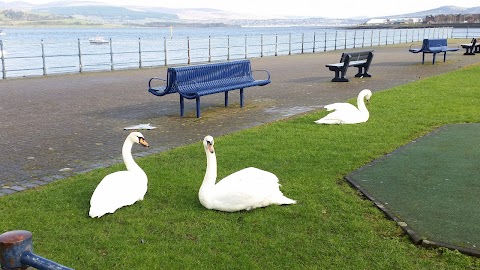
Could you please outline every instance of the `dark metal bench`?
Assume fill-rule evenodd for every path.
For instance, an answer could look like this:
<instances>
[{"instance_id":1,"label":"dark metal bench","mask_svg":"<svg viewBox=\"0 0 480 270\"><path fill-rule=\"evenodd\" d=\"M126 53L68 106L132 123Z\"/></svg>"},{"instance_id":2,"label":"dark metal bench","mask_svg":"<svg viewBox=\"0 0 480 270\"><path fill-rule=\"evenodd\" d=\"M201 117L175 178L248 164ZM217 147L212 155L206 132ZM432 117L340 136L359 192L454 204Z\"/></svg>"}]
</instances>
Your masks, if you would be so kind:
<instances>
[{"instance_id":1,"label":"dark metal bench","mask_svg":"<svg viewBox=\"0 0 480 270\"><path fill-rule=\"evenodd\" d=\"M435 58L437 53L444 53L444 57L443 59L445 63L446 59L446 53L449 52L458 51L460 47L448 47L447 43L447 39L424 39L421 48L412 48L413 44L410 48L409 51L413 53L422 53L422 65L424 64L425 54L428 53L432 53L433 57L432 64L435 64Z\"/></svg>"},{"instance_id":2,"label":"dark metal bench","mask_svg":"<svg viewBox=\"0 0 480 270\"><path fill-rule=\"evenodd\" d=\"M266 70L252 70L251 65L249 60L240 60L227 62L197 65L177 67L171 67L167 69L167 80L154 77L149 80L149 92L157 96L161 96L173 93L179 93L180 97L180 114L184 117L184 98L189 99L196 99L196 112L197 118L200 117L200 97L207 95L223 92L225 93L225 106L228 106L228 92L232 90L240 90L240 106L243 107L244 103L244 88L255 86L262 86L270 83L270 73ZM262 71L266 73L266 78L261 80L255 80L252 73L256 71ZM157 80L163 81L166 86L155 87L151 84Z\"/></svg>"},{"instance_id":3,"label":"dark metal bench","mask_svg":"<svg viewBox=\"0 0 480 270\"><path fill-rule=\"evenodd\" d=\"M476 52L478 52L478 48L480 48L480 44L475 44L477 43L477 39L476 38L472 38L471 43L465 44L461 44L460 46L465 49L466 49L466 53L465 51L464 55L475 55Z\"/></svg>"},{"instance_id":4,"label":"dark metal bench","mask_svg":"<svg viewBox=\"0 0 480 270\"><path fill-rule=\"evenodd\" d=\"M330 71L335 71L335 77L330 81L335 82L348 82L348 79L345 77L348 67L357 67L358 71L355 77L372 77L368 73L369 67L372 61L373 57L373 51L362 51L360 52L347 52L342 54L341 58L339 63L329 64L326 65Z\"/></svg>"}]
</instances>

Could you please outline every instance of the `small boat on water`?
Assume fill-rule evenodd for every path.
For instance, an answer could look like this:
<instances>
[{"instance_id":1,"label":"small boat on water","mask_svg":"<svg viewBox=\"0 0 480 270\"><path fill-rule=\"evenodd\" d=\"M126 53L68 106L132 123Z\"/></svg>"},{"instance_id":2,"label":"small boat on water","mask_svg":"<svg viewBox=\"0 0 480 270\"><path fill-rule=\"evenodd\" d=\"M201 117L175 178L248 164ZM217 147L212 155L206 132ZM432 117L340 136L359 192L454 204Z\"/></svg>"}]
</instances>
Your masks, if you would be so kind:
<instances>
[{"instance_id":1,"label":"small boat on water","mask_svg":"<svg viewBox=\"0 0 480 270\"><path fill-rule=\"evenodd\" d=\"M4 30L0 30L0 35L6 35L5 31L4 33L3 31Z\"/></svg>"},{"instance_id":2,"label":"small boat on water","mask_svg":"<svg viewBox=\"0 0 480 270\"><path fill-rule=\"evenodd\" d=\"M97 35L96 37L92 38L89 39L90 44L108 44L109 42L110 41L106 39L102 36Z\"/></svg>"}]
</instances>

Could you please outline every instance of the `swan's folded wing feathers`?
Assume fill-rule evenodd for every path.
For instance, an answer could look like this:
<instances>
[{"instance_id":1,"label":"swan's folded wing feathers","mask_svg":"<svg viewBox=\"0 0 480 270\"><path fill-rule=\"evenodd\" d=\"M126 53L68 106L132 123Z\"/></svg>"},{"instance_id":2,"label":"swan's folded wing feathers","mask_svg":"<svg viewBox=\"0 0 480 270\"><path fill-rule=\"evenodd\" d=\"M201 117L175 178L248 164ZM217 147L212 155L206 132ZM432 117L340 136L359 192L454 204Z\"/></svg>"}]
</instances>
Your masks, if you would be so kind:
<instances>
[{"instance_id":1,"label":"swan's folded wing feathers","mask_svg":"<svg viewBox=\"0 0 480 270\"><path fill-rule=\"evenodd\" d=\"M138 197L141 192L143 198L144 192L139 189L144 189L146 188L139 185L132 185L132 179L138 178L138 172L128 171L118 171L104 177L93 193L90 201L91 207L110 208L117 206L117 208L135 203L138 200L142 197Z\"/></svg>"},{"instance_id":2,"label":"swan's folded wing feathers","mask_svg":"<svg viewBox=\"0 0 480 270\"><path fill-rule=\"evenodd\" d=\"M351 112L353 111L358 112L358 109L353 105L349 103L334 103L332 104L326 105L324 108L328 111L333 111L331 110L339 111L339 110L347 112Z\"/></svg>"},{"instance_id":3,"label":"swan's folded wing feathers","mask_svg":"<svg viewBox=\"0 0 480 270\"><path fill-rule=\"evenodd\" d=\"M271 199L283 194L279 190L280 185L278 182L278 178L272 173L262 170L256 168L250 167L231 174L220 181L215 186L215 190L212 194L212 203L216 209L222 209L225 211L249 210L258 207L263 207L268 205L273 201Z\"/></svg>"}]
</instances>

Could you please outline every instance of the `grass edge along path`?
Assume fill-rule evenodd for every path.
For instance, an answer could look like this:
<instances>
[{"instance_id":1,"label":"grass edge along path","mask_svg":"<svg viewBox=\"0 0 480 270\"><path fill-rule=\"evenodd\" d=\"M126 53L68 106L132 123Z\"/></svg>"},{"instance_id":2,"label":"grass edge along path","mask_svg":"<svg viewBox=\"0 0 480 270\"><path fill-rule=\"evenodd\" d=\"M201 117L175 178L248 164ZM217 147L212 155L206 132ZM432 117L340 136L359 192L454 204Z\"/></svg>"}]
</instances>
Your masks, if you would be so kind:
<instances>
[{"instance_id":1,"label":"grass edge along path","mask_svg":"<svg viewBox=\"0 0 480 270\"><path fill-rule=\"evenodd\" d=\"M197 194L205 172L206 162L200 136L197 143L136 160L149 176L149 188L145 200L98 219L88 218L89 199L94 189L105 174L125 168L121 164L72 177L38 188L0 197L0 231L23 229L33 232L35 253L76 269L469 269L480 268L479 259L444 249L428 249L415 246L396 224L345 182L344 176L377 158L442 125L450 123L480 122L480 64L467 68L375 93L368 106L371 116L367 124L322 126L312 123L327 113L322 110L215 138L219 179L244 167L252 166L273 172L279 177L285 196L298 200L298 205L268 207L247 212L227 213L206 210L199 204ZM153 145L162 143L149 141Z\"/></svg>"}]
</instances>

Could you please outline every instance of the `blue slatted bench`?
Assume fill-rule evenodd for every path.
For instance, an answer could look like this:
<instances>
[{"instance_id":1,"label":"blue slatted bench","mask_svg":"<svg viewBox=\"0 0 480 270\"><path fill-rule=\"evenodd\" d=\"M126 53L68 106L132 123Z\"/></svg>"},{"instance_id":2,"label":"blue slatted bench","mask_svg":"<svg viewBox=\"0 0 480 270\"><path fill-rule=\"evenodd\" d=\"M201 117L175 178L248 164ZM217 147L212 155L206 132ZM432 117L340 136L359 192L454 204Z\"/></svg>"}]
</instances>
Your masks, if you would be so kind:
<instances>
[{"instance_id":1,"label":"blue slatted bench","mask_svg":"<svg viewBox=\"0 0 480 270\"><path fill-rule=\"evenodd\" d=\"M249 60L239 60L226 62L186 66L176 67L169 67L167 70L167 80L155 77L149 80L149 92L157 96L163 96L167 94L176 93L180 94L180 113L183 118L184 114L184 99L196 99L196 117L200 118L200 97L223 92L225 93L225 106L228 106L228 92L232 90L240 90L240 106L243 107L244 103L244 88L256 86L263 86L270 83L270 73L266 70L252 70L251 65ZM252 76L255 71L265 72L267 78L257 80ZM162 80L162 86L153 86L153 82L157 83Z\"/></svg>"},{"instance_id":2,"label":"blue slatted bench","mask_svg":"<svg viewBox=\"0 0 480 270\"><path fill-rule=\"evenodd\" d=\"M412 48L413 44L410 48L409 51L413 53L422 53L422 65L424 64L425 54L428 53L432 53L433 57L432 64L435 64L435 57L437 53L444 53L444 57L443 59L445 63L446 59L446 53L449 52L458 51L460 47L448 47L447 43L447 39L424 39L422 43L422 47L420 48Z\"/></svg>"}]
</instances>

